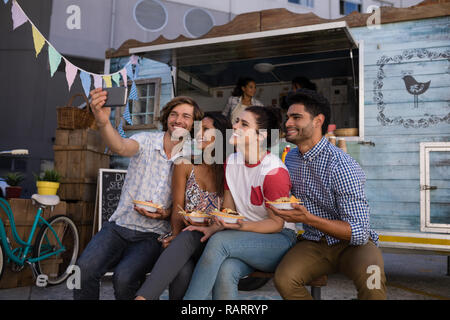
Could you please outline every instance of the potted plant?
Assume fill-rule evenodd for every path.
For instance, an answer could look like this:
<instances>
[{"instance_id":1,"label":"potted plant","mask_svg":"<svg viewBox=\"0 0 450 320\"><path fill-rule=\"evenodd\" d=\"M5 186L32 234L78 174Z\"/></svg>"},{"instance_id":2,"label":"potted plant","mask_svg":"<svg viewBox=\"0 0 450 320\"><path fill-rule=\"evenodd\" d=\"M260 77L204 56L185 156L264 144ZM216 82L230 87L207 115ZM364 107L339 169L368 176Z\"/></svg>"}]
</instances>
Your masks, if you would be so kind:
<instances>
[{"instance_id":1,"label":"potted plant","mask_svg":"<svg viewBox=\"0 0 450 320\"><path fill-rule=\"evenodd\" d=\"M9 186L5 188L6 194L6 199L15 198L19 198L21 195L22 189L23 188L18 185L24 180L24 178L23 174L16 172L10 172L5 176L3 177L6 182Z\"/></svg>"},{"instance_id":2,"label":"potted plant","mask_svg":"<svg viewBox=\"0 0 450 320\"><path fill-rule=\"evenodd\" d=\"M56 195L58 189L60 184L61 176L57 171L53 170L46 170L43 176L42 177L37 175L35 175L36 183L38 191L38 194L43 195Z\"/></svg>"}]
</instances>

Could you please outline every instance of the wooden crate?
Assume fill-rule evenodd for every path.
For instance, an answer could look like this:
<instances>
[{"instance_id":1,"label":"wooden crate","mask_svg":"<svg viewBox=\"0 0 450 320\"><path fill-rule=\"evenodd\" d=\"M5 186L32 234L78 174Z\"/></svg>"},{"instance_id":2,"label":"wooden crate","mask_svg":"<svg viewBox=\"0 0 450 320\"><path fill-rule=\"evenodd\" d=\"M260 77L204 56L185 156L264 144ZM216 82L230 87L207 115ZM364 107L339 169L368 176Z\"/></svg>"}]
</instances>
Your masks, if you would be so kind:
<instances>
[{"instance_id":1,"label":"wooden crate","mask_svg":"<svg viewBox=\"0 0 450 320\"><path fill-rule=\"evenodd\" d=\"M72 201L76 200L78 201L95 202L97 186L96 182L80 182L80 180L66 180L66 182L62 182L58 190L58 194L61 199L67 201L65 200ZM89 181L88 179L84 181Z\"/></svg>"},{"instance_id":2,"label":"wooden crate","mask_svg":"<svg viewBox=\"0 0 450 320\"><path fill-rule=\"evenodd\" d=\"M99 131L90 129L77 129L71 130L57 129L55 136L55 141L54 145L59 147L64 146L78 147L78 149L88 150L101 153L104 153L106 148L106 144L101 137Z\"/></svg>"},{"instance_id":3,"label":"wooden crate","mask_svg":"<svg viewBox=\"0 0 450 320\"><path fill-rule=\"evenodd\" d=\"M10 199L9 203L13 212L17 232L19 236L23 241L27 242L28 240L37 210L37 207L32 205L31 199ZM27 265L18 273L11 271L9 264L5 269L4 273L0 281L0 289L12 288L24 286L34 285L34 280L32 275L31 268ZM48 208L45 209L42 215L46 220L55 215L66 215L66 203L62 201L54 208L53 212ZM2 210L0 210L0 217L4 224L7 236L8 237L13 248L17 248L19 246L16 242L12 234L10 221L6 217L6 213ZM32 242L34 245L35 238L40 229L36 229ZM55 264L55 261L49 261L48 263ZM57 264L52 267L56 268Z\"/></svg>"},{"instance_id":4,"label":"wooden crate","mask_svg":"<svg viewBox=\"0 0 450 320\"><path fill-rule=\"evenodd\" d=\"M71 218L77 226L83 224L91 224L94 222L95 210L95 203L93 202L78 201L72 202L67 202L67 216Z\"/></svg>"},{"instance_id":5,"label":"wooden crate","mask_svg":"<svg viewBox=\"0 0 450 320\"><path fill-rule=\"evenodd\" d=\"M109 155L92 151L83 149L77 146L58 146L54 145L54 166L56 171L62 175L62 182L73 182L77 179L77 182L96 182L99 168L109 168L110 162L110 157Z\"/></svg>"},{"instance_id":6,"label":"wooden crate","mask_svg":"<svg viewBox=\"0 0 450 320\"><path fill-rule=\"evenodd\" d=\"M79 233L79 257L83 251L91 240L93 236L93 223L87 224L76 225Z\"/></svg>"}]
</instances>

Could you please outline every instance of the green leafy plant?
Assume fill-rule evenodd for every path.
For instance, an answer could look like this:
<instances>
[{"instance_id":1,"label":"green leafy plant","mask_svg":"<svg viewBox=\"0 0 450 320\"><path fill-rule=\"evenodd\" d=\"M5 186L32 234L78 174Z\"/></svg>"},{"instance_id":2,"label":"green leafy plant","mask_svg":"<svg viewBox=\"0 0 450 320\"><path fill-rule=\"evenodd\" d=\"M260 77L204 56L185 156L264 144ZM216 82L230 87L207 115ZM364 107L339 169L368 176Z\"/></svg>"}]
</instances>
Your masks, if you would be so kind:
<instances>
[{"instance_id":1,"label":"green leafy plant","mask_svg":"<svg viewBox=\"0 0 450 320\"><path fill-rule=\"evenodd\" d=\"M9 186L18 186L24 179L25 178L23 174L16 172L10 172L5 176L3 177L6 182Z\"/></svg>"},{"instance_id":2,"label":"green leafy plant","mask_svg":"<svg viewBox=\"0 0 450 320\"><path fill-rule=\"evenodd\" d=\"M61 176L57 171L53 170L46 170L44 173L44 175L42 177L38 175L34 174L36 181L43 181L56 182L60 182L61 178Z\"/></svg>"}]
</instances>

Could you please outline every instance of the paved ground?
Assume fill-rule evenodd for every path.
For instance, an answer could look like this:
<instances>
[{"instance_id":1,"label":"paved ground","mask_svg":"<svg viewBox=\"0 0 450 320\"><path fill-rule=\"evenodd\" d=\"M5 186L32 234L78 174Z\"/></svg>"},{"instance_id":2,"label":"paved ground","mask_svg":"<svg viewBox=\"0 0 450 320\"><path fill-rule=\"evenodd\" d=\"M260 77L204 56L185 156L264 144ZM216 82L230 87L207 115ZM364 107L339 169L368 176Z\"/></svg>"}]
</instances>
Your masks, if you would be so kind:
<instances>
[{"instance_id":1,"label":"paved ground","mask_svg":"<svg viewBox=\"0 0 450 320\"><path fill-rule=\"evenodd\" d=\"M387 294L388 300L438 300L445 299L450 300L450 276L446 276L447 268L447 256L429 255L403 254L383 253L385 264L385 270L388 282L388 290ZM42 288L34 286L0 290L0 300L72 300L72 294L65 284L57 286ZM322 289L322 300L345 300L356 299L356 292L351 281L338 274L329 276L328 285ZM243 300L281 299L274 287L273 281L269 281L266 285L257 290L248 292L241 291L239 297ZM101 300L114 300L111 279L106 278L102 281L101 290ZM167 300L167 289L161 298Z\"/></svg>"}]
</instances>

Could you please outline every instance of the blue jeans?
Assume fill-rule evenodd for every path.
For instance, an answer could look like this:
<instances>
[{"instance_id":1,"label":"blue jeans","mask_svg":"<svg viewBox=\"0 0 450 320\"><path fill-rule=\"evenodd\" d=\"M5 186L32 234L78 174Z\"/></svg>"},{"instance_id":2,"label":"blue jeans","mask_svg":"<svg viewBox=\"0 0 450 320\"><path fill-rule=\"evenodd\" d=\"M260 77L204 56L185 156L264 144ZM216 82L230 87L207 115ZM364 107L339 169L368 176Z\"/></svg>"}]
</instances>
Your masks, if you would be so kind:
<instances>
[{"instance_id":1,"label":"blue jeans","mask_svg":"<svg viewBox=\"0 0 450 320\"><path fill-rule=\"evenodd\" d=\"M186 300L200 300L207 299L211 291L213 300L230 300L238 298L238 283L241 278L246 276L255 270L267 272L274 272L278 264L285 254L296 242L296 233L292 230L284 228L281 232L273 234L267 234L230 230L221 231L215 234L210 238L202 255L195 269L189 286L184 298Z\"/></svg>"},{"instance_id":2,"label":"blue jeans","mask_svg":"<svg viewBox=\"0 0 450 320\"><path fill-rule=\"evenodd\" d=\"M76 263L80 269L81 275L81 289L74 289L74 300L86 300L99 299L99 285L101 277L110 270L114 270L113 282L115 298L118 300L127 300L134 299L136 292L144 280L146 273L150 272L161 252L161 244L157 240L158 234L151 232L141 232L128 229L117 225L113 222L107 222L89 243Z\"/></svg>"}]
</instances>

